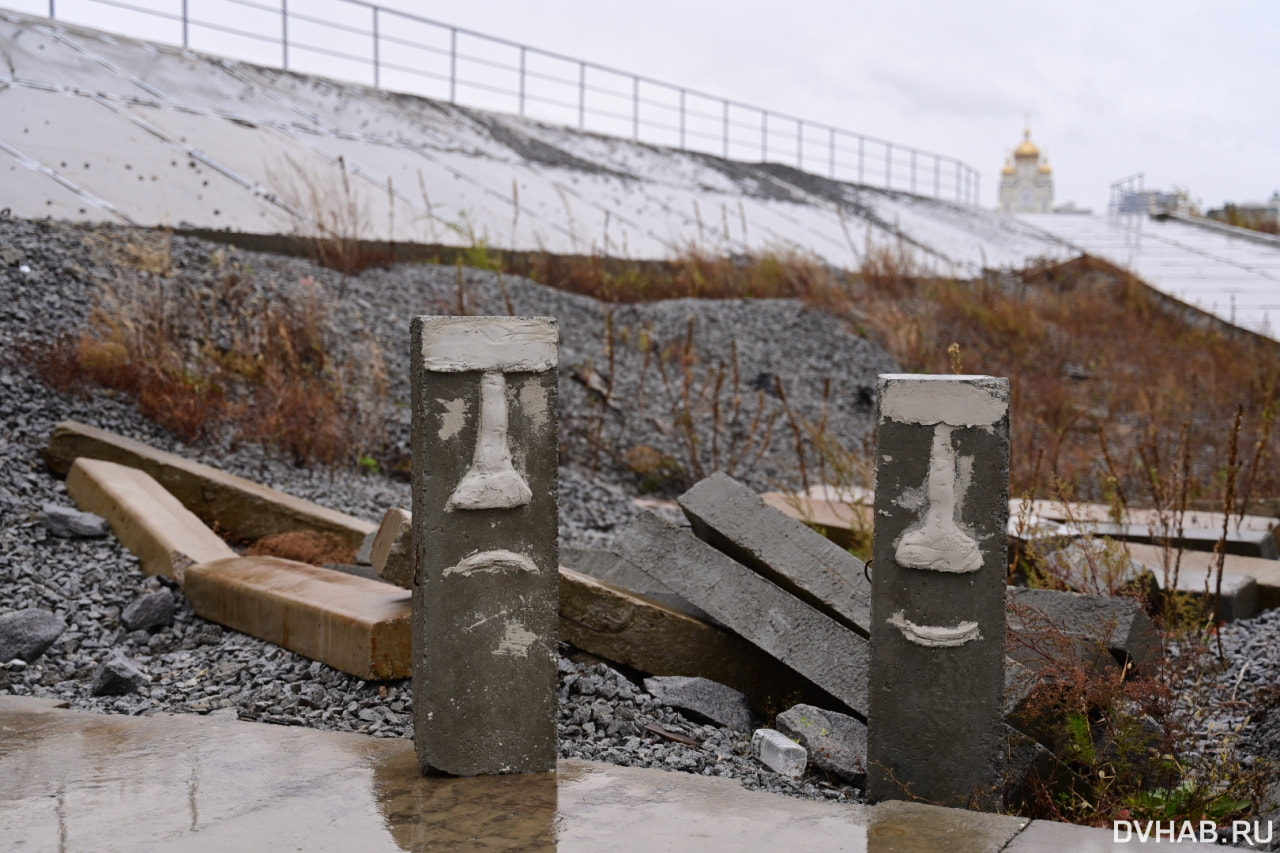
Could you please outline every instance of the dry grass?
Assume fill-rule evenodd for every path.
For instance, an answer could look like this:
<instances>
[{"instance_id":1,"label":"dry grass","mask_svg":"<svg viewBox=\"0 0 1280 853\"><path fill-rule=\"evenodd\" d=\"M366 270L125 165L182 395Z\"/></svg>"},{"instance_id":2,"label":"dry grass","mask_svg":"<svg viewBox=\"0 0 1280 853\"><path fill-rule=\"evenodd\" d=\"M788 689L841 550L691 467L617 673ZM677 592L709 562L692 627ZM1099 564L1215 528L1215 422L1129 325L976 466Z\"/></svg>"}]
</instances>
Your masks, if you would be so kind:
<instances>
[{"instance_id":1,"label":"dry grass","mask_svg":"<svg viewBox=\"0 0 1280 853\"><path fill-rule=\"evenodd\" d=\"M1130 275L1090 256L1062 264L1040 264L1019 272L970 283L928 275L905 245L866 246L862 268L856 274L835 270L810 257L784 253L730 259L695 250L668 262L633 262L612 258L483 251L483 265L611 302L638 302L672 298L797 298L840 317L890 351L908 371L930 373L968 372L1010 377L1013 394L1012 493L1049 495L1066 482L1080 500L1107 500L1114 492L1137 503L1186 456L1185 499L1188 505L1219 504L1225 496L1228 437L1236 407L1243 407L1240 441L1241 467L1235 509L1246 512L1253 501L1280 496L1280 471L1274 419L1280 411L1280 366L1276 344L1192 319Z\"/></svg>"},{"instance_id":2,"label":"dry grass","mask_svg":"<svg viewBox=\"0 0 1280 853\"><path fill-rule=\"evenodd\" d=\"M354 562L356 552L336 534L306 530L300 530L265 537L253 543L244 552L249 555L273 556L323 567L328 564L347 565Z\"/></svg>"},{"instance_id":3,"label":"dry grass","mask_svg":"<svg viewBox=\"0 0 1280 853\"><path fill-rule=\"evenodd\" d=\"M150 266L122 272L113 286L103 288L84 328L25 355L49 384L62 391L87 393L95 385L124 393L135 400L142 414L189 442L221 438L264 443L296 463L353 464L382 441L380 409L385 405L386 379L379 351L371 340L363 342L359 356L337 361L330 356L324 298L312 283L266 306L251 305L252 291L246 269L220 267L219 291L209 305L189 306L175 299L163 273Z\"/></svg>"}]
</instances>

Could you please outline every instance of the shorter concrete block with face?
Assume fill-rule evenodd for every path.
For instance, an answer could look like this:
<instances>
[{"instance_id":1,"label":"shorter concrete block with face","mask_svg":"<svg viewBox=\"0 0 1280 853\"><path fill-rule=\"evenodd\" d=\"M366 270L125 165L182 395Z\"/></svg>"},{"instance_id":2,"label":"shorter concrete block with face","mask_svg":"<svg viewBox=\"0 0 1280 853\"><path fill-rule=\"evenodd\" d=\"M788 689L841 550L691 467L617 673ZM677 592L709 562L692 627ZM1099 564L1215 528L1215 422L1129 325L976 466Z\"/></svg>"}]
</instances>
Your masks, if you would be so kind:
<instances>
[{"instance_id":1,"label":"shorter concrete block with face","mask_svg":"<svg viewBox=\"0 0 1280 853\"><path fill-rule=\"evenodd\" d=\"M804 774L808 763L808 754L804 747L787 737L779 731L771 729L758 729L753 734L751 743L752 755L768 767L781 775L797 778Z\"/></svg>"},{"instance_id":2,"label":"shorter concrete block with face","mask_svg":"<svg viewBox=\"0 0 1280 853\"><path fill-rule=\"evenodd\" d=\"M422 771L464 776L553 770L556 760L556 693L558 628L557 477L558 454L557 387L558 334L555 319L522 317L418 317L412 321L413 501L414 584L413 609L415 745Z\"/></svg>"},{"instance_id":3,"label":"shorter concrete block with face","mask_svg":"<svg viewBox=\"0 0 1280 853\"><path fill-rule=\"evenodd\" d=\"M1004 757L1002 716L1005 680L1005 579L1007 564L1009 386L1007 380L992 377L888 375L880 377L880 414L878 426L871 643L868 791L872 800L914 798L951 806L998 809Z\"/></svg>"}]
</instances>

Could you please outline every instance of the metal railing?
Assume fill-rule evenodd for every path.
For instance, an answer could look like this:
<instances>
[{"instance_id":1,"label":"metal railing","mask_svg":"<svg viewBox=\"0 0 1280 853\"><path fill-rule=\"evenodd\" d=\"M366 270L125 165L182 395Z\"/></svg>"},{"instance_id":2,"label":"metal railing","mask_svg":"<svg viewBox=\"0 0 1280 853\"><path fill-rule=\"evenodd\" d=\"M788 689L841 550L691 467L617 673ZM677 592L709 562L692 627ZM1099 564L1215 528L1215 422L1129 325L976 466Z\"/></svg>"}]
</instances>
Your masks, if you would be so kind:
<instances>
[{"instance_id":1,"label":"metal railing","mask_svg":"<svg viewBox=\"0 0 1280 853\"><path fill-rule=\"evenodd\" d=\"M977 205L980 173L957 159L724 98L358 0L250 0L47 0L47 17L127 32L136 36L302 72L320 74L478 108L512 113L592 132L734 159L776 163L843 181Z\"/></svg>"}]
</instances>

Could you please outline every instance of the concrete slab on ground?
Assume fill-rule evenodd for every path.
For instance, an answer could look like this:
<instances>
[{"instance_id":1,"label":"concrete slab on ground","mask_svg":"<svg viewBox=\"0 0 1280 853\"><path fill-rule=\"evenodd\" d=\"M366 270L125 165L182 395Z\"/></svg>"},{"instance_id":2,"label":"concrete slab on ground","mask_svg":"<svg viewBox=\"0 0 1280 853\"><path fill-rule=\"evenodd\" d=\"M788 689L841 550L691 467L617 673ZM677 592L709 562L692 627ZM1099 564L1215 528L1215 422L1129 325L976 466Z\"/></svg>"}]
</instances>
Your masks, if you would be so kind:
<instances>
[{"instance_id":1,"label":"concrete slab on ground","mask_svg":"<svg viewBox=\"0 0 1280 853\"><path fill-rule=\"evenodd\" d=\"M1109 505L1047 500L1027 501L1016 499L1010 501L1010 517L1016 518L1023 514L1071 525L1087 533L1136 542L1151 542L1155 538L1177 538L1180 528L1184 548L1201 551L1211 551L1222 534L1225 516L1219 511L1189 510L1176 520L1152 509L1128 508L1117 522ZM1228 526L1227 553L1270 559L1280 557L1280 545L1276 538L1280 525L1280 519L1268 516L1246 514L1242 516L1232 516Z\"/></svg>"},{"instance_id":2,"label":"concrete slab on ground","mask_svg":"<svg viewBox=\"0 0 1280 853\"><path fill-rule=\"evenodd\" d=\"M1131 849L1114 843L1111 831L899 802L869 806L808 801L744 790L732 780L580 761L560 761L555 773L467 778L423 777L409 741L189 715L123 716L69 710L52 699L0 696L0 731L5 732L5 749L0 754L0 829L13 849L91 849L100 853L303 849L312 853L486 848L519 851L609 851L698 850L702 853L778 850L813 850L882 853L1104 851Z\"/></svg>"},{"instance_id":3,"label":"concrete slab on ground","mask_svg":"<svg viewBox=\"0 0 1280 853\"><path fill-rule=\"evenodd\" d=\"M83 510L95 513L107 519L120 542L138 557L145 572L151 575L160 574L181 581L187 567L193 564L237 556L235 551L149 475L138 469L98 459L81 457L72 465L67 478L68 493Z\"/></svg>"},{"instance_id":4,"label":"concrete slab on ground","mask_svg":"<svg viewBox=\"0 0 1280 853\"><path fill-rule=\"evenodd\" d=\"M1224 572L1252 577L1257 584L1258 610L1280 607L1280 560L1226 554L1224 561ZM1199 582L1198 588L1203 589L1203 576L1210 571L1216 571L1217 557L1210 552L1183 551L1179 564L1179 575L1194 573ZM1162 577L1166 558L1165 549L1159 546L1129 543L1128 550L1132 559L1147 566L1158 578Z\"/></svg>"},{"instance_id":5,"label":"concrete slab on ground","mask_svg":"<svg viewBox=\"0 0 1280 853\"><path fill-rule=\"evenodd\" d=\"M850 548L858 544L864 547L869 543L873 520L873 510L869 504L846 503L840 500L789 494L781 492L769 492L759 496L766 504L797 520L820 529L826 537L842 548Z\"/></svg>"},{"instance_id":6,"label":"concrete slab on ground","mask_svg":"<svg viewBox=\"0 0 1280 853\"><path fill-rule=\"evenodd\" d=\"M387 680L410 677L412 670L410 608L411 593L394 585L275 557L233 557L192 566L187 570L183 590L198 615L268 641L367 680Z\"/></svg>"},{"instance_id":7,"label":"concrete slab on ground","mask_svg":"<svg viewBox=\"0 0 1280 853\"><path fill-rule=\"evenodd\" d=\"M621 555L701 608L754 645L832 694L853 712L865 718L869 648L868 640L800 600L678 527L653 514L645 513L636 518L618 537L617 546Z\"/></svg>"},{"instance_id":8,"label":"concrete slab on ground","mask_svg":"<svg viewBox=\"0 0 1280 853\"><path fill-rule=\"evenodd\" d=\"M854 631L869 637L870 619L870 584L864 573L864 564L839 545L765 502L755 492L723 473L715 473L696 484L677 500L699 538Z\"/></svg>"},{"instance_id":9,"label":"concrete slab on ground","mask_svg":"<svg viewBox=\"0 0 1280 853\"><path fill-rule=\"evenodd\" d=\"M145 471L206 524L216 524L233 537L250 541L271 535L299 530L337 533L352 549L359 549L366 537L376 531L376 525L174 454L158 450L142 442L74 421L63 421L56 426L45 454L48 465L59 473L67 473L77 458L103 459Z\"/></svg>"},{"instance_id":10,"label":"concrete slab on ground","mask_svg":"<svg viewBox=\"0 0 1280 853\"><path fill-rule=\"evenodd\" d=\"M653 675L704 676L745 693L752 707L762 714L800 696L812 704L831 708L839 703L829 694L728 629L706 622L669 604L561 566L560 571L560 639L580 649Z\"/></svg>"}]
</instances>

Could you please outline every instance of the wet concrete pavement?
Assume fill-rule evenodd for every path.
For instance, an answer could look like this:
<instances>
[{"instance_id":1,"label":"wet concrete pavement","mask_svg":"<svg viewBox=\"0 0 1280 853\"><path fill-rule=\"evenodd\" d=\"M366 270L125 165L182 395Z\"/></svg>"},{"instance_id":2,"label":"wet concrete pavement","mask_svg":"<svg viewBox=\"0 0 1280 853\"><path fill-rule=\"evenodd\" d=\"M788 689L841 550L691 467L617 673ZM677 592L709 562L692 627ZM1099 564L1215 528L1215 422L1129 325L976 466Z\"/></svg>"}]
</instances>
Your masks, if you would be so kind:
<instances>
[{"instance_id":1,"label":"wet concrete pavement","mask_svg":"<svg viewBox=\"0 0 1280 853\"><path fill-rule=\"evenodd\" d=\"M410 742L190 715L161 715L139 718L67 710L51 700L0 696L0 847L7 851L179 851L256 852L480 850L493 851L744 851L748 850L867 851L874 853L1131 850L1137 843L1115 844L1109 831L897 802L873 807L799 800L744 790L734 781L579 761L560 761L558 772L523 776L464 778L421 777Z\"/></svg>"}]
</instances>

